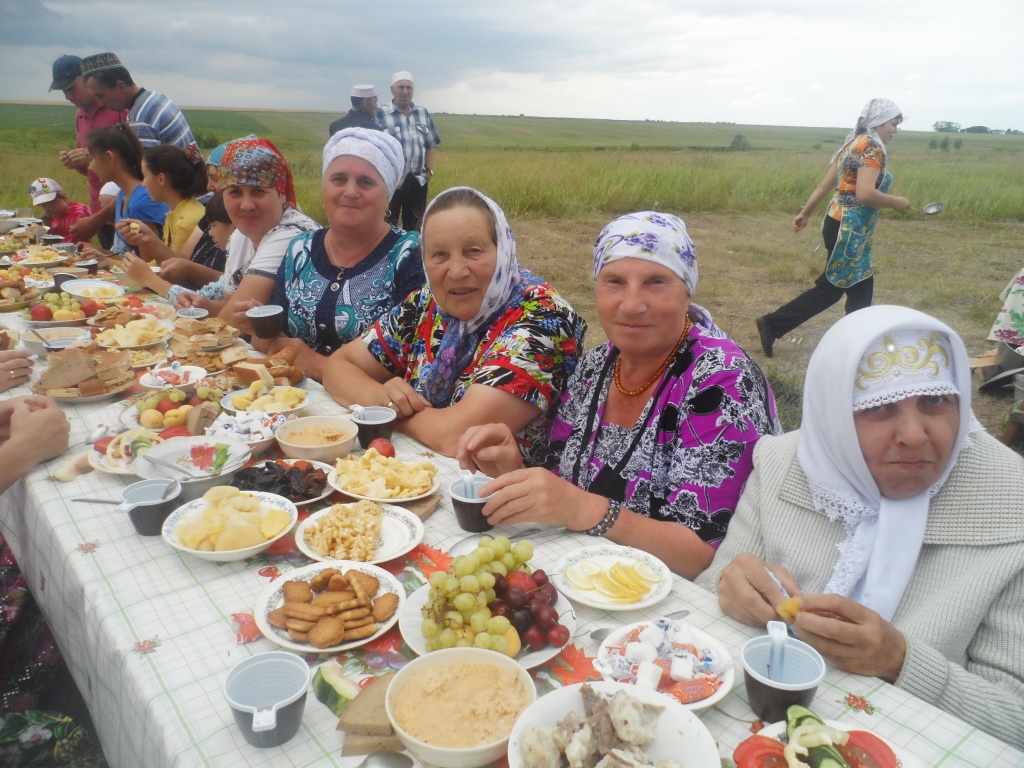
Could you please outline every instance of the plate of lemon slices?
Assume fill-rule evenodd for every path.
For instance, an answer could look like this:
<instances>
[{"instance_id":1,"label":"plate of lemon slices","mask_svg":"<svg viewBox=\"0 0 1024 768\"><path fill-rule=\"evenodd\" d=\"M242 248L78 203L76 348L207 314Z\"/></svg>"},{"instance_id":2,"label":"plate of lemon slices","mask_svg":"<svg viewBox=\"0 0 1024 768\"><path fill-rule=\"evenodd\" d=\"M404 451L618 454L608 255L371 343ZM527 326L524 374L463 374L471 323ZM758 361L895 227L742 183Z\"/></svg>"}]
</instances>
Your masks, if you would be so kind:
<instances>
[{"instance_id":1,"label":"plate of lemon slices","mask_svg":"<svg viewBox=\"0 0 1024 768\"><path fill-rule=\"evenodd\" d=\"M673 581L671 571L662 561L650 554L637 549L610 544L584 547L562 558L552 578L558 591L574 602L605 610L637 610L656 605L670 594Z\"/></svg>"}]
</instances>

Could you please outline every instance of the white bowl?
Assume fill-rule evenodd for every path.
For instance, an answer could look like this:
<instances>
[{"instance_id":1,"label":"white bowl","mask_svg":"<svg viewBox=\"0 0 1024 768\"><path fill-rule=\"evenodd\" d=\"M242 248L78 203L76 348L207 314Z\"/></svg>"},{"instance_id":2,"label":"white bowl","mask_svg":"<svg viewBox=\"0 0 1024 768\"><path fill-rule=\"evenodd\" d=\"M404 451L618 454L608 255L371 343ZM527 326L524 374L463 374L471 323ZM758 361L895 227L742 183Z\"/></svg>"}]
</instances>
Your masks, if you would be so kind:
<instances>
[{"instance_id":1,"label":"white bowl","mask_svg":"<svg viewBox=\"0 0 1024 768\"><path fill-rule=\"evenodd\" d=\"M196 436L174 438L153 447L138 457L133 464L134 472L143 479L151 479L176 477L182 485L181 501L189 501L201 497L206 491L215 486L230 484L236 470L242 467L251 456L251 451L248 445L237 440L223 437ZM151 456L173 464L181 457L189 456L193 446L227 444L231 447L229 457L225 466L235 467L229 471L192 479L182 479L188 472L184 471L177 474L167 467L148 461L146 456Z\"/></svg>"},{"instance_id":2,"label":"white bowl","mask_svg":"<svg viewBox=\"0 0 1024 768\"><path fill-rule=\"evenodd\" d=\"M203 368L197 366L179 365L174 368L175 372L183 376L187 375L187 382L182 384L172 384L154 375L157 370L171 370L172 366L162 366L144 374L139 378L139 383L143 388L151 390L160 390L170 387L184 392L188 395L194 393L197 382L207 376L207 371Z\"/></svg>"},{"instance_id":3,"label":"white bowl","mask_svg":"<svg viewBox=\"0 0 1024 768\"><path fill-rule=\"evenodd\" d=\"M88 329L75 327L55 327L34 329L37 333L49 342L59 339L71 339L75 341L88 339L91 335ZM46 359L48 352L45 345L32 332L24 331L21 335L21 340L26 348L40 359ZM69 343L63 341L59 343Z\"/></svg>"},{"instance_id":4,"label":"white bowl","mask_svg":"<svg viewBox=\"0 0 1024 768\"><path fill-rule=\"evenodd\" d=\"M298 522L298 511L295 505L283 497L265 492L247 491L245 493L258 496L263 504L283 509L289 514L289 524L273 538L255 546L240 549L210 552L195 550L187 547L176 538L173 527L184 518L189 517L207 506L207 502L199 497L175 509L166 519L161 530L162 537L172 547L201 559L216 562L234 562L249 558L266 550L275 542L290 533ZM227 481L216 485L228 485Z\"/></svg>"},{"instance_id":5,"label":"white bowl","mask_svg":"<svg viewBox=\"0 0 1024 768\"><path fill-rule=\"evenodd\" d=\"M79 299L92 299L102 301L108 300L125 294L124 288L116 284L105 280L93 279L77 279L66 281L62 286L62 291ZM110 295L92 295L98 291L107 291Z\"/></svg>"},{"instance_id":6,"label":"white bowl","mask_svg":"<svg viewBox=\"0 0 1024 768\"><path fill-rule=\"evenodd\" d=\"M333 464L336 460L348 455L358 433L358 428L349 418L341 416L316 416L297 419L279 427L275 433L277 441L285 455L290 458L310 460ZM288 442L288 437L297 431L306 428L319 426L342 429L347 436L342 441L318 446L302 446Z\"/></svg>"},{"instance_id":7,"label":"white bowl","mask_svg":"<svg viewBox=\"0 0 1024 768\"><path fill-rule=\"evenodd\" d=\"M399 739L410 753L426 764L451 768L477 768L494 762L506 754L512 729L502 738L481 746L464 748L446 748L428 744L412 737L396 722L392 708L392 700L400 696L410 676L416 672L455 662L492 665L517 675L526 693L526 703L527 709L536 699L536 689L529 672L515 660L489 650L474 648L455 648L435 651L410 662L399 671L392 680L385 698L386 714ZM458 724L458 727L472 728L472 724Z\"/></svg>"}]
</instances>

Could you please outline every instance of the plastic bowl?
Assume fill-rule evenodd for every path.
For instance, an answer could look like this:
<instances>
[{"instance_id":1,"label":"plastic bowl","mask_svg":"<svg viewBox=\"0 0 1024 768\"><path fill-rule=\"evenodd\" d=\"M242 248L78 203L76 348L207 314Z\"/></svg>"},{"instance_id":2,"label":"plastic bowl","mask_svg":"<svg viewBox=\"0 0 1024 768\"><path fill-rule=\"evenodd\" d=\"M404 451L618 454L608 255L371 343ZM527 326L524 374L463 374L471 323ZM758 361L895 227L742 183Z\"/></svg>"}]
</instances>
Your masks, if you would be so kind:
<instances>
[{"instance_id":1,"label":"plastic bowl","mask_svg":"<svg viewBox=\"0 0 1024 768\"><path fill-rule=\"evenodd\" d=\"M508 743L513 726L509 726L509 732L499 739L477 747L451 748L432 745L412 737L396 722L391 701L400 699L404 688L410 677L418 672L438 666L454 663L488 664L517 675L526 693L526 707L536 700L536 689L529 672L515 660L493 651L474 648L455 648L437 651L418 657L399 670L391 682L385 698L386 714L397 736L409 752L425 764L455 768L475 768L495 762L507 753Z\"/></svg>"},{"instance_id":2,"label":"plastic bowl","mask_svg":"<svg viewBox=\"0 0 1024 768\"><path fill-rule=\"evenodd\" d=\"M251 451L248 445L239 441L222 437L197 436L175 438L155 446L139 456L133 464L136 474L144 479L173 478L178 479L182 486L181 501L189 501L200 498L210 488L220 485L230 485L236 470L242 467L251 456ZM215 445L221 443L231 445L231 451L227 466L235 465L231 471L192 479L185 479L186 471L177 473L166 467L146 460L147 454L174 465L179 458L190 454L193 447Z\"/></svg>"},{"instance_id":3,"label":"plastic bowl","mask_svg":"<svg viewBox=\"0 0 1024 768\"><path fill-rule=\"evenodd\" d=\"M275 436L284 454L289 458L310 460L331 463L349 454L358 432L358 426L345 416L316 416L296 419L283 425L277 429ZM289 442L289 436L300 430L312 427L324 427L338 429L346 436L340 441L324 445L312 446L302 446Z\"/></svg>"},{"instance_id":4,"label":"plastic bowl","mask_svg":"<svg viewBox=\"0 0 1024 768\"><path fill-rule=\"evenodd\" d=\"M156 376L151 371L142 375L139 380L140 387L150 390L161 390L167 388L174 388L184 392L188 395L194 393L198 381L207 377L207 372L203 367L183 365L174 369L176 373L183 375L187 373L189 377L187 383L181 384L171 384ZM163 366L154 370L169 370L172 366Z\"/></svg>"}]
</instances>

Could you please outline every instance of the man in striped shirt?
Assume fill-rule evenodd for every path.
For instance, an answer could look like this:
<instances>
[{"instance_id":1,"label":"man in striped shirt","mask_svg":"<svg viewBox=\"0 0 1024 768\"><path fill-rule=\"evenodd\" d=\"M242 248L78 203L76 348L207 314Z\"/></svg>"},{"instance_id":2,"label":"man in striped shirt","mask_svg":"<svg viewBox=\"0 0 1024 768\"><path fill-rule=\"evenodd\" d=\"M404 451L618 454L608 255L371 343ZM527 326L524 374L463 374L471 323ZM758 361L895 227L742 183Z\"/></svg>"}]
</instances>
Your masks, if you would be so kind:
<instances>
[{"instance_id":1,"label":"man in striped shirt","mask_svg":"<svg viewBox=\"0 0 1024 768\"><path fill-rule=\"evenodd\" d=\"M434 147L440 144L440 139L427 108L414 105L412 101L414 87L411 72L401 71L394 74L391 89L394 101L377 109L377 121L384 131L389 133L401 143L405 159L405 178L391 199L386 220L393 225L397 225L401 214L402 228L408 231L421 229L426 204L429 180L433 174Z\"/></svg>"},{"instance_id":2,"label":"man in striped shirt","mask_svg":"<svg viewBox=\"0 0 1024 768\"><path fill-rule=\"evenodd\" d=\"M135 84L130 74L114 53L108 52L85 57L81 63L83 82L104 106L115 111L129 110L127 119L144 147L162 144L170 144L185 150L191 145L196 143L187 121L177 106L166 96L154 91L150 91Z\"/></svg>"}]
</instances>

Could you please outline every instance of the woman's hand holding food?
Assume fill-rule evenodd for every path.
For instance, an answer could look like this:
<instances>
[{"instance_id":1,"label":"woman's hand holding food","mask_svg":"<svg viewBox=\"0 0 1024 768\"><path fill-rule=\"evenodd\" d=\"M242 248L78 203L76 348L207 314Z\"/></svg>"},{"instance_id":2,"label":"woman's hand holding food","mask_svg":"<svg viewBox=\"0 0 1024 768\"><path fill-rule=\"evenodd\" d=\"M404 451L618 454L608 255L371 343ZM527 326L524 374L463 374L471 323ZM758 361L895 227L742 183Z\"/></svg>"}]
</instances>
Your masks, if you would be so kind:
<instances>
[{"instance_id":1,"label":"woman's hand holding food","mask_svg":"<svg viewBox=\"0 0 1024 768\"><path fill-rule=\"evenodd\" d=\"M506 424L497 423L471 427L460 438L455 456L462 469L475 471L477 468L487 476L494 478L525 467L519 448L511 431Z\"/></svg>"},{"instance_id":2,"label":"woman's hand holding food","mask_svg":"<svg viewBox=\"0 0 1024 768\"><path fill-rule=\"evenodd\" d=\"M828 661L846 672L877 677L892 683L898 678L904 662L906 651L906 639L893 625L871 609L849 598L834 594L813 594L800 597L800 610L794 622L798 637L814 647Z\"/></svg>"},{"instance_id":3,"label":"woman's hand holding food","mask_svg":"<svg viewBox=\"0 0 1024 768\"><path fill-rule=\"evenodd\" d=\"M203 296L199 294L187 292L180 292L176 298L174 304L175 309L178 310L193 307L204 309L213 312L213 306L211 302Z\"/></svg>"},{"instance_id":4,"label":"woman's hand holding food","mask_svg":"<svg viewBox=\"0 0 1024 768\"><path fill-rule=\"evenodd\" d=\"M763 626L768 622L779 618L776 609L786 598L772 578L767 569L776 576L791 596L802 595L799 585L784 567L769 564L749 553L741 553L721 571L718 584L719 604L726 613L741 622L753 626Z\"/></svg>"},{"instance_id":5,"label":"woman's hand holding food","mask_svg":"<svg viewBox=\"0 0 1024 768\"><path fill-rule=\"evenodd\" d=\"M43 396L29 395L9 399L0 403L0 440L6 440L10 438L10 424L11 416L17 408L26 407L31 411L42 410L47 408L60 410L58 404L53 400Z\"/></svg>"},{"instance_id":6,"label":"woman's hand holding food","mask_svg":"<svg viewBox=\"0 0 1024 768\"><path fill-rule=\"evenodd\" d=\"M494 494L482 510L492 524L513 524L529 522L536 522L554 526L563 525L572 530L587 530L601 521L608 509L608 499L586 492L543 467L517 469L505 474L489 483L479 490L482 497Z\"/></svg>"},{"instance_id":7,"label":"woman's hand holding food","mask_svg":"<svg viewBox=\"0 0 1024 768\"><path fill-rule=\"evenodd\" d=\"M192 263L189 259L183 258L166 258L160 264L161 270L160 277L170 283L182 285L190 278L189 271Z\"/></svg>"},{"instance_id":8,"label":"woman's hand holding food","mask_svg":"<svg viewBox=\"0 0 1024 768\"><path fill-rule=\"evenodd\" d=\"M69 446L70 424L63 411L55 407L34 408L29 402L21 401L14 405L9 417L9 445L15 448L14 454L29 466L34 466L40 462L61 455Z\"/></svg>"},{"instance_id":9,"label":"woman's hand holding food","mask_svg":"<svg viewBox=\"0 0 1024 768\"><path fill-rule=\"evenodd\" d=\"M26 349L16 349L0 352L0 392L4 392L26 382L32 372L34 363L31 358L31 352Z\"/></svg>"},{"instance_id":10,"label":"woman's hand holding food","mask_svg":"<svg viewBox=\"0 0 1024 768\"><path fill-rule=\"evenodd\" d=\"M120 235L129 245L136 247L144 248L159 240L151 229L140 221L132 219L123 219L114 226Z\"/></svg>"},{"instance_id":11,"label":"woman's hand holding food","mask_svg":"<svg viewBox=\"0 0 1024 768\"><path fill-rule=\"evenodd\" d=\"M123 261L123 266L126 278L130 281L142 285L146 285L147 279L155 275L149 265L141 258L130 252L126 252Z\"/></svg>"},{"instance_id":12,"label":"woman's hand holding food","mask_svg":"<svg viewBox=\"0 0 1024 768\"><path fill-rule=\"evenodd\" d=\"M375 399L377 404L393 408L397 413L399 418L409 417L431 406L425 398L413 389L411 385L402 378L394 377L380 385L379 393Z\"/></svg>"}]
</instances>

